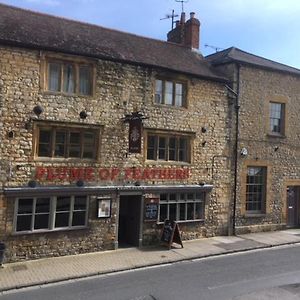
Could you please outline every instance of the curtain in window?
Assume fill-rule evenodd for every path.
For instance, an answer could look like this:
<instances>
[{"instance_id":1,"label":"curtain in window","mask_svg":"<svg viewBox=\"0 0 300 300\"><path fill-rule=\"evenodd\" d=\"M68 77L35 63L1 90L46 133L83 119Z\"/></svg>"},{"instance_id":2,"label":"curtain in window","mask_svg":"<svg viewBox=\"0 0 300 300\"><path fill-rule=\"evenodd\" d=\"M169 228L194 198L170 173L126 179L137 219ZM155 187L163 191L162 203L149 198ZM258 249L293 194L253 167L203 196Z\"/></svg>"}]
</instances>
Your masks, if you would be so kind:
<instances>
[{"instance_id":1,"label":"curtain in window","mask_svg":"<svg viewBox=\"0 0 300 300\"><path fill-rule=\"evenodd\" d=\"M67 93L74 93L75 91L75 83L74 68L72 65L68 64L66 65L64 65L63 74L64 74L63 87L63 91Z\"/></svg>"},{"instance_id":2,"label":"curtain in window","mask_svg":"<svg viewBox=\"0 0 300 300\"><path fill-rule=\"evenodd\" d=\"M53 91L60 91L61 75L61 69L60 64L56 63L49 63L49 67L48 82L48 90Z\"/></svg>"}]
</instances>

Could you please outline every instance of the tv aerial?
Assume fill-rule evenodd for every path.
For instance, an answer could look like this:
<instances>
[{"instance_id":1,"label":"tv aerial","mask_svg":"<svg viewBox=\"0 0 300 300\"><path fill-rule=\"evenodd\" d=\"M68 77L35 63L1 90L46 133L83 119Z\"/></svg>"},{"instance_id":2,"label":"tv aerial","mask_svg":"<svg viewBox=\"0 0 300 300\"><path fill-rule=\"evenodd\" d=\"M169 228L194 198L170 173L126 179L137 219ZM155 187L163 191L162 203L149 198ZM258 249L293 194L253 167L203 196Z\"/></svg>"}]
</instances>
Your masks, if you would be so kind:
<instances>
[{"instance_id":1,"label":"tv aerial","mask_svg":"<svg viewBox=\"0 0 300 300\"><path fill-rule=\"evenodd\" d=\"M183 13L184 11L184 3L188 3L189 0L174 0L177 2L181 2L182 10Z\"/></svg>"},{"instance_id":2,"label":"tv aerial","mask_svg":"<svg viewBox=\"0 0 300 300\"><path fill-rule=\"evenodd\" d=\"M172 23L171 28L173 31L175 20L174 22L174 18L180 16L177 14L175 14L174 10L172 10L172 14L166 14L165 17L160 19L160 20L171 19L172 19Z\"/></svg>"},{"instance_id":3,"label":"tv aerial","mask_svg":"<svg viewBox=\"0 0 300 300\"><path fill-rule=\"evenodd\" d=\"M218 47L213 45L205 44L205 48L209 48L214 49L216 53L220 51L221 50L225 49L224 48Z\"/></svg>"}]
</instances>

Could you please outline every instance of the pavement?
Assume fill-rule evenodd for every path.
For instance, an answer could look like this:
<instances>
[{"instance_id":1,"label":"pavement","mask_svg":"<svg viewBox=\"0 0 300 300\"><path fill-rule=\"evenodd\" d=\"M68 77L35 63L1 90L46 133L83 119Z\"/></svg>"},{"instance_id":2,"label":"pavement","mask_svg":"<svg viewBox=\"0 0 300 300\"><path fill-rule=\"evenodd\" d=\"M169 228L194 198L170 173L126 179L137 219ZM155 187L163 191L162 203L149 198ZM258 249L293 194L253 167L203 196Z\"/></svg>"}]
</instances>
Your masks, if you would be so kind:
<instances>
[{"instance_id":1,"label":"pavement","mask_svg":"<svg viewBox=\"0 0 300 300\"><path fill-rule=\"evenodd\" d=\"M141 248L127 248L115 250L69 256L41 259L14 263L4 264L0 271L0 293L6 291L32 286L37 286L45 284L86 277L147 267L194 259L246 251L300 243L300 229L290 229L290 230L256 233L234 236L219 236L215 237L183 242L183 249L180 245L174 244L170 250L165 246Z\"/></svg>"}]
</instances>

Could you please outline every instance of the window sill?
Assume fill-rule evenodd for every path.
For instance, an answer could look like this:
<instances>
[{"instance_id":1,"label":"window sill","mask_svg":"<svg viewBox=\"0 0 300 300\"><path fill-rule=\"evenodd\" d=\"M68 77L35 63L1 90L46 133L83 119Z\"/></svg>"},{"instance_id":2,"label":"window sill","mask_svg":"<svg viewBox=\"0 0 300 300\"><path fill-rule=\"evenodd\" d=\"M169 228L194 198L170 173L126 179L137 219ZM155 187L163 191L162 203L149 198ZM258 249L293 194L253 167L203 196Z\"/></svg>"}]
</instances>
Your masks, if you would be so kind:
<instances>
[{"instance_id":1,"label":"window sill","mask_svg":"<svg viewBox=\"0 0 300 300\"><path fill-rule=\"evenodd\" d=\"M62 92L56 91L52 91L44 90L43 93L45 95L63 96L68 97L77 97L88 98L88 97L90 98L94 96L93 94L89 94L85 95L86 94L69 93Z\"/></svg>"},{"instance_id":2,"label":"window sill","mask_svg":"<svg viewBox=\"0 0 300 300\"><path fill-rule=\"evenodd\" d=\"M267 215L264 213L256 213L250 214L252 213L247 213L243 216L246 218L259 218L264 217Z\"/></svg>"},{"instance_id":3,"label":"window sill","mask_svg":"<svg viewBox=\"0 0 300 300\"><path fill-rule=\"evenodd\" d=\"M204 219L198 219L194 220L180 220L174 221L179 224L195 223L204 223ZM157 225L162 225L165 223L163 222L156 222Z\"/></svg>"},{"instance_id":4,"label":"window sill","mask_svg":"<svg viewBox=\"0 0 300 300\"><path fill-rule=\"evenodd\" d=\"M160 107L169 108L181 110L186 110L189 108L186 106L178 106L167 104L162 104L154 102L154 105L159 107L162 108Z\"/></svg>"},{"instance_id":5,"label":"window sill","mask_svg":"<svg viewBox=\"0 0 300 300\"><path fill-rule=\"evenodd\" d=\"M60 232L64 232L68 231L72 232L72 231L88 229L88 226L76 226L78 227L68 228L60 228L49 230L43 230L27 231L13 232L12 235L15 236L24 235L41 234Z\"/></svg>"},{"instance_id":6,"label":"window sill","mask_svg":"<svg viewBox=\"0 0 300 300\"><path fill-rule=\"evenodd\" d=\"M78 158L69 158L47 157L35 157L34 160L36 162L51 162L60 163L58 162L64 163L73 162L90 163L94 163L99 161L96 159Z\"/></svg>"},{"instance_id":7,"label":"window sill","mask_svg":"<svg viewBox=\"0 0 300 300\"><path fill-rule=\"evenodd\" d=\"M192 164L188 162L173 161L157 160L146 160L145 163L147 166L152 165L160 165L177 166L182 166L182 167L186 166L190 166Z\"/></svg>"},{"instance_id":8,"label":"window sill","mask_svg":"<svg viewBox=\"0 0 300 300\"><path fill-rule=\"evenodd\" d=\"M268 138L273 138L286 139L286 135L283 134L269 133L267 135Z\"/></svg>"}]
</instances>

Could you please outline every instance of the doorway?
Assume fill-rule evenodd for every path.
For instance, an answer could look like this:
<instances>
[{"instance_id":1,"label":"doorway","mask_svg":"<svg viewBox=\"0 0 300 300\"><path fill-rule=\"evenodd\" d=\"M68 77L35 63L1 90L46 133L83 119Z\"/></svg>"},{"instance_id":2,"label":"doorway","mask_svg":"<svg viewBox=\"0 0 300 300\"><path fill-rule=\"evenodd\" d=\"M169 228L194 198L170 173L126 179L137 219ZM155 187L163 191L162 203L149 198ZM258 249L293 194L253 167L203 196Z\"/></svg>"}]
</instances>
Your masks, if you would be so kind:
<instances>
[{"instance_id":1,"label":"doorway","mask_svg":"<svg viewBox=\"0 0 300 300\"><path fill-rule=\"evenodd\" d=\"M119 214L118 240L119 247L133 247L131 246L137 247L139 246L140 232L141 228L140 222L141 224L141 203L142 197L139 195L120 195Z\"/></svg>"},{"instance_id":2,"label":"doorway","mask_svg":"<svg viewBox=\"0 0 300 300\"><path fill-rule=\"evenodd\" d=\"M298 227L300 224L299 212L300 210L300 186L289 186L287 189L287 226L291 228L294 227Z\"/></svg>"}]
</instances>

